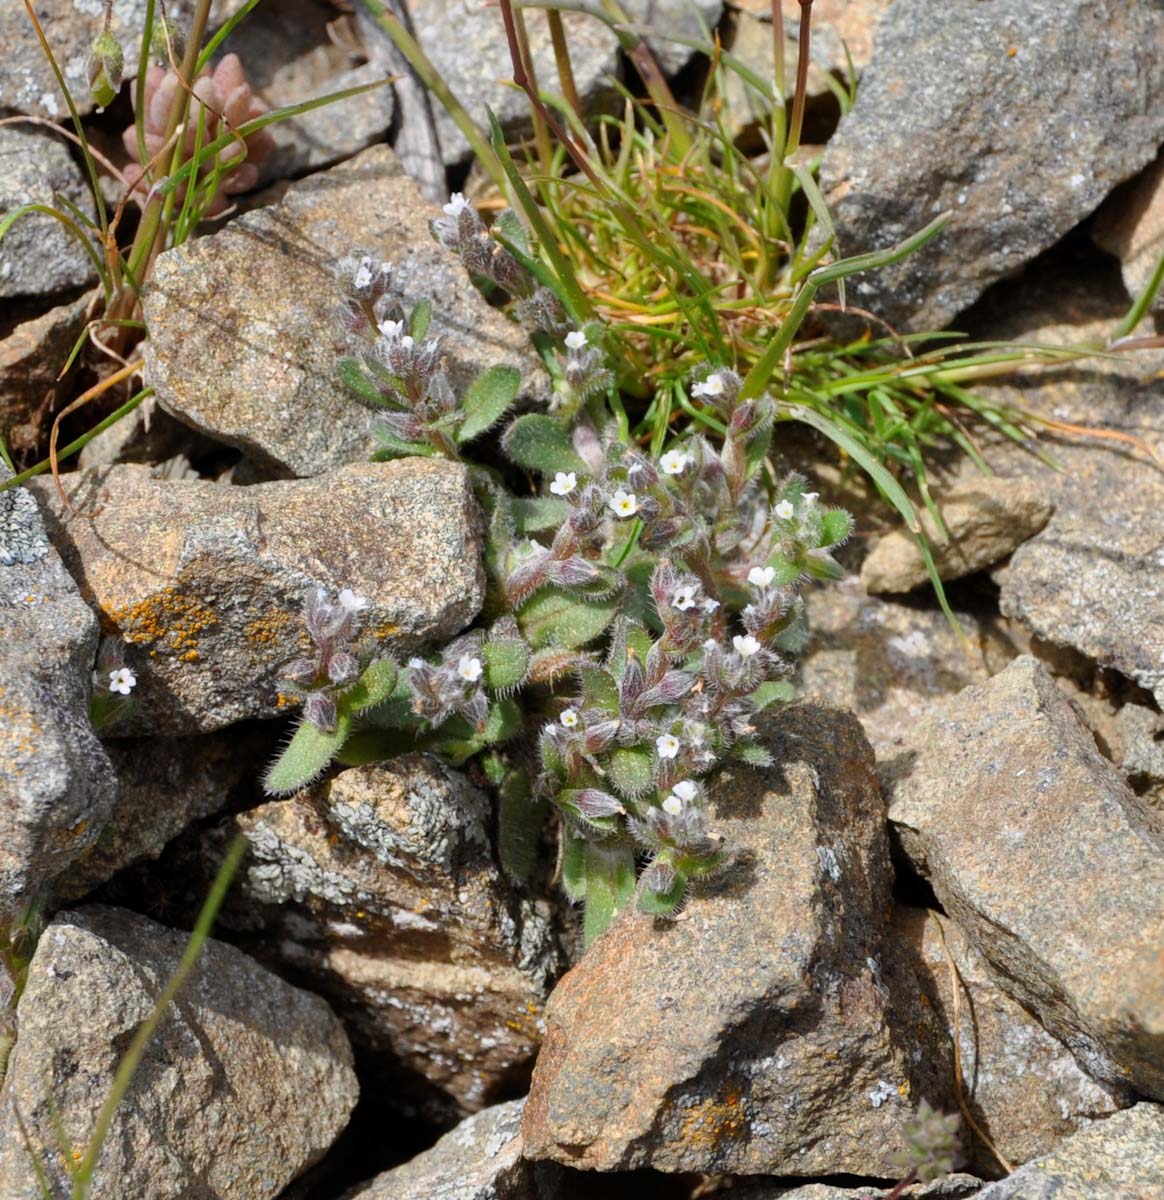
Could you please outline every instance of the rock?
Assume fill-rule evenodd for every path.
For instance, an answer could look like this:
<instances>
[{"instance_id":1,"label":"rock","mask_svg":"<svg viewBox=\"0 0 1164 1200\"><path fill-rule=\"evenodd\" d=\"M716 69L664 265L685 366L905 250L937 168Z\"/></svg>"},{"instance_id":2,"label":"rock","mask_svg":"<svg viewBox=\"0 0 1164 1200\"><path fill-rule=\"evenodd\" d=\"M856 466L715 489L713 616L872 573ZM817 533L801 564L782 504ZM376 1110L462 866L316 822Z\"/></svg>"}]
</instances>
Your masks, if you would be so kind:
<instances>
[{"instance_id":1,"label":"rock","mask_svg":"<svg viewBox=\"0 0 1164 1200\"><path fill-rule=\"evenodd\" d=\"M547 1200L558 1193L553 1180L561 1168L528 1162L522 1157L521 1120L524 1099L493 1106L464 1120L429 1149L407 1163L386 1172L369 1183L346 1194L345 1200Z\"/></svg>"},{"instance_id":2,"label":"rock","mask_svg":"<svg viewBox=\"0 0 1164 1200\"><path fill-rule=\"evenodd\" d=\"M765 732L778 767L762 773L733 768L719 777L713 795L715 826L737 850L735 863L717 885L693 897L681 920L663 923L628 908L557 986L546 1009L546 1041L537 1062L523 1123L525 1155L594 1171L648 1166L669 1172L812 1174L851 1173L886 1176L885 1157L898 1147L903 1119L932 1084L918 1074L926 1065L881 971L890 879L882 810L869 747L851 714L802 704L782 714Z\"/></svg>"},{"instance_id":3,"label":"rock","mask_svg":"<svg viewBox=\"0 0 1164 1200\"><path fill-rule=\"evenodd\" d=\"M1120 260L1124 285L1132 296L1139 296L1148 285L1155 266L1164 250L1164 157L1157 159L1134 181L1111 196L1102 207L1090 227L1093 240ZM1158 316L1164 313L1164 288L1157 291L1150 310Z\"/></svg>"},{"instance_id":4,"label":"rock","mask_svg":"<svg viewBox=\"0 0 1164 1200\"><path fill-rule=\"evenodd\" d=\"M964 1094L973 1116L1008 1162L1021 1163L1050 1150L1059 1139L1132 1103L1126 1089L1103 1086L1084 1073L1063 1043L1054 1038L998 986L982 958L956 924L931 911L899 907L894 930L911 949L928 1005L938 1013L949 1039L958 1031ZM973 1133L966 1129L963 1136L972 1169L988 1177L998 1174L998 1160ZM948 949L959 976L959 1021L955 1022L953 983L944 949Z\"/></svg>"},{"instance_id":5,"label":"rock","mask_svg":"<svg viewBox=\"0 0 1164 1200\"><path fill-rule=\"evenodd\" d=\"M65 514L51 482L34 481L49 518L53 537L107 631L128 643L128 664L137 674L136 703L118 725L118 734L207 732L246 718L274 716L284 710L278 687L279 672L298 653L306 635L301 618L303 598L311 588L351 589L369 601L363 630L390 654L403 655L424 641L450 638L476 616L482 597L479 518L464 468L450 462L415 458L382 464L355 464L318 479L267 483L241 488L189 480L156 480L144 467L125 465L68 477L68 494L85 515L73 518Z\"/></svg>"},{"instance_id":6,"label":"rock","mask_svg":"<svg viewBox=\"0 0 1164 1200\"><path fill-rule=\"evenodd\" d=\"M252 798L257 765L274 755L276 735L268 726L234 726L228 731L195 737L108 739L105 744L118 780L111 814L97 838L55 884L52 897L58 902L75 902L126 868L158 857L167 844L191 824L233 806L240 806Z\"/></svg>"},{"instance_id":7,"label":"rock","mask_svg":"<svg viewBox=\"0 0 1164 1200\"><path fill-rule=\"evenodd\" d=\"M23 487L0 492L0 918L34 898L96 840L112 809L115 785L112 767L89 722L91 670L97 650L98 625L48 539L33 496Z\"/></svg>"},{"instance_id":8,"label":"rock","mask_svg":"<svg viewBox=\"0 0 1164 1200\"><path fill-rule=\"evenodd\" d=\"M486 368L506 362L522 370L525 398L548 398L549 382L524 330L488 305L457 260L433 241L426 222L439 211L421 199L388 146L376 146L348 162L293 186L276 207L249 212L213 236L193 240L160 256L142 306L152 334L146 349L146 375L165 408L195 429L236 447L282 474L311 476L352 461L366 460L373 446L371 410L357 402L336 378L336 363L345 343L334 312L340 296L333 276L341 258L362 247L392 262L408 308L425 296L433 301L432 333L443 336L453 385L463 389Z\"/></svg>"},{"instance_id":9,"label":"rock","mask_svg":"<svg viewBox=\"0 0 1164 1200\"><path fill-rule=\"evenodd\" d=\"M987 684L970 687L911 732L904 751L882 766L893 830L911 864L929 879L943 907L991 967L1000 986L1068 1046L1087 1073L1111 1083L1130 1084L1145 1095L1164 1095L1164 829L1098 751L1089 732L1038 661L1023 655Z\"/></svg>"},{"instance_id":10,"label":"rock","mask_svg":"<svg viewBox=\"0 0 1164 1200\"><path fill-rule=\"evenodd\" d=\"M1033 481L985 476L975 483L966 483L936 498L949 536L945 539L927 510L920 513L940 577L947 582L986 568L1009 556L1018 546L1045 527L1054 509L1042 487ZM896 529L880 538L861 566L861 581L870 594L906 593L929 582L928 571L914 535Z\"/></svg>"},{"instance_id":11,"label":"rock","mask_svg":"<svg viewBox=\"0 0 1164 1200\"><path fill-rule=\"evenodd\" d=\"M272 1200L294 1177L320 1158L345 1126L359 1092L343 1028L322 1000L289 986L232 947L208 939L194 973L161 1022L114 1117L88 1194L95 1200L121 1200L126 1197L230 1196L239 1200ZM18 1009L19 1033L0 1100L0 1193L8 1200L39 1200L42 1196L24 1140L35 1153L55 1194L69 1194L75 1161L61 1151L61 1137L84 1153L120 1060L177 967L188 937L121 909L93 906L59 914L40 938Z\"/></svg>"},{"instance_id":12,"label":"rock","mask_svg":"<svg viewBox=\"0 0 1164 1200\"><path fill-rule=\"evenodd\" d=\"M11 454L34 456L46 440L54 413L61 405L57 387L57 376L83 327L95 293L89 293L70 303L59 306L42 315L18 324L0 343L0 433Z\"/></svg>"},{"instance_id":13,"label":"rock","mask_svg":"<svg viewBox=\"0 0 1164 1200\"><path fill-rule=\"evenodd\" d=\"M90 258L74 237L58 222L45 214L33 213L20 217L8 230L0 244L0 300L20 296L46 296L89 285L96 277ZM0 128L0 213L6 214L28 204L58 204L55 195L67 199L88 216L95 219L95 210L81 170L72 160L66 143L41 130L5 125Z\"/></svg>"},{"instance_id":14,"label":"rock","mask_svg":"<svg viewBox=\"0 0 1164 1200\"><path fill-rule=\"evenodd\" d=\"M245 877L246 902L230 918L256 934L255 953L281 970L292 970L331 1000L365 1055L411 1075L413 1091L438 1092L462 1112L478 1109L530 1064L540 1042L546 978L557 969L557 951L545 915L506 884L490 850L491 800L464 777L426 756L408 755L377 765L344 770L328 783L288 800L263 805L235 819L253 846ZM410 1088L407 1076L395 1092Z\"/></svg>"},{"instance_id":15,"label":"rock","mask_svg":"<svg viewBox=\"0 0 1164 1200\"><path fill-rule=\"evenodd\" d=\"M1114 186L1146 166L1164 137L1164 113L1154 100L1164 85L1164 12L1154 5L1127 5L1117 0L983 0L974 4L936 5L924 0L896 0L878 29L877 43L853 110L844 119L822 162L822 182L835 223L840 252L851 255L895 245L947 209L954 217L940 238L894 267L862 276L850 286L851 300L901 328L941 328L993 282L1013 273L1088 215ZM1103 71L1095 70L1095 46L1109 48Z\"/></svg>"},{"instance_id":16,"label":"rock","mask_svg":"<svg viewBox=\"0 0 1164 1200\"><path fill-rule=\"evenodd\" d=\"M1120 764L1123 770L1132 780L1151 785L1164 784L1164 717L1158 712L1135 703L1127 703L1120 708L1116 716L1116 724L1120 737Z\"/></svg>"},{"instance_id":17,"label":"rock","mask_svg":"<svg viewBox=\"0 0 1164 1200\"><path fill-rule=\"evenodd\" d=\"M850 576L826 586L806 589L805 596L810 637L799 663L799 695L854 710L879 760L897 751L909 731L935 704L974 683L984 682L991 672L985 655L1013 657L1015 653L976 616L960 610L956 615L968 639L963 643L940 610L868 596L857 577Z\"/></svg>"},{"instance_id":18,"label":"rock","mask_svg":"<svg viewBox=\"0 0 1164 1200\"><path fill-rule=\"evenodd\" d=\"M330 38L327 25L335 19L335 10L312 0L285 0L277 8L262 5L227 37L222 49L239 55L255 93L272 109L306 101L385 78L384 73L365 61L350 30L346 38ZM268 127L278 147L260 167L260 182L265 183L329 166L353 155L386 136L393 119L394 95L391 84L359 96L328 105Z\"/></svg>"},{"instance_id":19,"label":"rock","mask_svg":"<svg viewBox=\"0 0 1164 1200\"><path fill-rule=\"evenodd\" d=\"M491 7L459 4L454 0L407 0L406 8L420 46L476 124L488 134L487 106L492 109L511 140L532 129L528 99L521 91L505 85L514 74L500 13ZM576 88L584 111L590 115L615 109L620 103L612 80L619 77L618 40L603 22L581 13L562 12L563 22ZM704 36L699 19L714 28L722 12L722 0L627 0L621 5L632 23L683 37L700 39ZM534 70L540 88L553 92L561 90L548 26L543 13L531 8L523 12ZM433 113L445 163L458 163L469 157L469 145L441 105L433 103ZM646 39L664 74L673 75L690 60L694 51L664 36ZM465 45L473 46L473 55L464 54Z\"/></svg>"},{"instance_id":20,"label":"rock","mask_svg":"<svg viewBox=\"0 0 1164 1200\"><path fill-rule=\"evenodd\" d=\"M1160 1200L1164 1195L1164 1109L1155 1104L1143 1103L1095 1124L1063 1141L1052 1151L1024 1165L1007 1178L985 1187L978 1195L978 1200L1078 1200L1098 1200L1099 1196L1122 1200Z\"/></svg>"},{"instance_id":21,"label":"rock","mask_svg":"<svg viewBox=\"0 0 1164 1200\"><path fill-rule=\"evenodd\" d=\"M211 460L234 452L198 433L153 404L151 398L92 439L80 452L77 461L81 469L129 463L146 464L156 478L200 478L190 465L192 459ZM179 460L185 468L178 468Z\"/></svg>"},{"instance_id":22,"label":"rock","mask_svg":"<svg viewBox=\"0 0 1164 1200\"><path fill-rule=\"evenodd\" d=\"M891 1189L866 1187L848 1188L822 1183L810 1183L803 1186L789 1188L781 1184L760 1184L744 1182L744 1187L730 1191L731 1200L889 1200ZM958 1173L940 1179L928 1184L913 1184L897 1194L906 1200L966 1200L979 1194L982 1182L974 1176Z\"/></svg>"}]
</instances>

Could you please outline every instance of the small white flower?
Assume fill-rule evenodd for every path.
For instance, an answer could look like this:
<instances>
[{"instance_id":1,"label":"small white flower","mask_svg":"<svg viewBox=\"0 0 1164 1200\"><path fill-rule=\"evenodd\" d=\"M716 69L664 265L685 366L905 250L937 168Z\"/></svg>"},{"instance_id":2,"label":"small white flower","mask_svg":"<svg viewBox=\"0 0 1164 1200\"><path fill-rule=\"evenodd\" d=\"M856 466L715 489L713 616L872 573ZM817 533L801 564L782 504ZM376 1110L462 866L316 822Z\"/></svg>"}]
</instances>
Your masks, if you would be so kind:
<instances>
[{"instance_id":1,"label":"small white flower","mask_svg":"<svg viewBox=\"0 0 1164 1200\"><path fill-rule=\"evenodd\" d=\"M781 500L775 507L775 515L782 520L792 520L795 511L793 504L787 500Z\"/></svg>"},{"instance_id":2,"label":"small white flower","mask_svg":"<svg viewBox=\"0 0 1164 1200\"><path fill-rule=\"evenodd\" d=\"M579 716L577 712L574 708L567 708L561 714L559 719L562 726L567 729L572 729L577 727L579 723Z\"/></svg>"},{"instance_id":3,"label":"small white flower","mask_svg":"<svg viewBox=\"0 0 1164 1200\"><path fill-rule=\"evenodd\" d=\"M483 665L478 658L467 655L461 655L457 665L457 673L465 682L474 683L483 675Z\"/></svg>"},{"instance_id":4,"label":"small white flower","mask_svg":"<svg viewBox=\"0 0 1164 1200\"><path fill-rule=\"evenodd\" d=\"M608 505L615 515L621 518L633 516L637 512L638 504L636 496L632 493L628 493L620 487L609 500Z\"/></svg>"},{"instance_id":5,"label":"small white flower","mask_svg":"<svg viewBox=\"0 0 1164 1200\"><path fill-rule=\"evenodd\" d=\"M807 506L813 505L819 497L819 492L805 492L802 497L803 503Z\"/></svg>"},{"instance_id":6,"label":"small white flower","mask_svg":"<svg viewBox=\"0 0 1164 1200\"><path fill-rule=\"evenodd\" d=\"M579 350L585 347L588 343L587 335L582 330L575 330L566 334L565 339L565 345L570 350Z\"/></svg>"},{"instance_id":7,"label":"small white flower","mask_svg":"<svg viewBox=\"0 0 1164 1200\"><path fill-rule=\"evenodd\" d=\"M656 738L656 746L659 759L673 759L678 755L680 748L680 743L678 738L671 734L663 734Z\"/></svg>"},{"instance_id":8,"label":"small white flower","mask_svg":"<svg viewBox=\"0 0 1164 1200\"><path fill-rule=\"evenodd\" d=\"M720 601L710 598L706 598L702 603L701 607L704 612L708 614L714 613L720 606Z\"/></svg>"},{"instance_id":9,"label":"small white flower","mask_svg":"<svg viewBox=\"0 0 1164 1200\"><path fill-rule=\"evenodd\" d=\"M772 584L776 573L774 567L769 566L765 567L754 567L749 571L748 578L748 583L759 588L766 588Z\"/></svg>"},{"instance_id":10,"label":"small white flower","mask_svg":"<svg viewBox=\"0 0 1164 1200\"><path fill-rule=\"evenodd\" d=\"M698 787L693 781L685 780L676 783L672 790L674 794L684 802L693 802L696 798L698 794Z\"/></svg>"},{"instance_id":11,"label":"small white flower","mask_svg":"<svg viewBox=\"0 0 1164 1200\"><path fill-rule=\"evenodd\" d=\"M369 600L357 594L350 588L343 588L338 594L338 603L343 610L350 614L357 614L369 608Z\"/></svg>"},{"instance_id":12,"label":"small white flower","mask_svg":"<svg viewBox=\"0 0 1164 1200\"><path fill-rule=\"evenodd\" d=\"M555 474L554 480L549 485L550 492L559 496L565 496L574 491L577 486L577 477L575 472L564 472L560 471Z\"/></svg>"},{"instance_id":13,"label":"small white flower","mask_svg":"<svg viewBox=\"0 0 1164 1200\"><path fill-rule=\"evenodd\" d=\"M412 349L414 345L414 340L410 335L405 335L400 338L400 345L405 349Z\"/></svg>"},{"instance_id":14,"label":"small white flower","mask_svg":"<svg viewBox=\"0 0 1164 1200\"><path fill-rule=\"evenodd\" d=\"M385 337L391 339L399 338L403 334L404 324L403 320L395 321L389 319L379 323L378 327L381 334Z\"/></svg>"},{"instance_id":15,"label":"small white flower","mask_svg":"<svg viewBox=\"0 0 1164 1200\"><path fill-rule=\"evenodd\" d=\"M746 659L752 657L761 650L761 643L752 635L737 635L732 638L734 649L741 657Z\"/></svg>"},{"instance_id":16,"label":"small white flower","mask_svg":"<svg viewBox=\"0 0 1164 1200\"><path fill-rule=\"evenodd\" d=\"M460 216L462 212L472 208L471 204L466 199L463 194L459 192L451 193L449 202L444 205L442 210L446 215L456 218Z\"/></svg>"},{"instance_id":17,"label":"small white flower","mask_svg":"<svg viewBox=\"0 0 1164 1200\"><path fill-rule=\"evenodd\" d=\"M683 805L682 801L677 795L671 794L664 799L661 806L665 812L672 816L678 816L682 811Z\"/></svg>"},{"instance_id":18,"label":"small white flower","mask_svg":"<svg viewBox=\"0 0 1164 1200\"><path fill-rule=\"evenodd\" d=\"M672 602L672 606L681 611L686 611L695 606L696 602L696 584L685 584L677 587Z\"/></svg>"},{"instance_id":19,"label":"small white flower","mask_svg":"<svg viewBox=\"0 0 1164 1200\"><path fill-rule=\"evenodd\" d=\"M426 663L422 658L415 656L408 659L407 665L409 669L416 670L425 667Z\"/></svg>"},{"instance_id":20,"label":"small white flower","mask_svg":"<svg viewBox=\"0 0 1164 1200\"><path fill-rule=\"evenodd\" d=\"M370 256L364 256L360 261L354 273L353 282L356 289L364 289L371 284L373 276L373 261Z\"/></svg>"},{"instance_id":21,"label":"small white flower","mask_svg":"<svg viewBox=\"0 0 1164 1200\"><path fill-rule=\"evenodd\" d=\"M109 671L109 692L128 696L136 685L137 681L135 674L129 668L124 667Z\"/></svg>"},{"instance_id":22,"label":"small white flower","mask_svg":"<svg viewBox=\"0 0 1164 1200\"><path fill-rule=\"evenodd\" d=\"M707 638L702 644L702 649L706 652L710 652L718 649L720 644L713 638Z\"/></svg>"},{"instance_id":23,"label":"small white flower","mask_svg":"<svg viewBox=\"0 0 1164 1200\"><path fill-rule=\"evenodd\" d=\"M640 462L632 462L627 469L627 473L628 479L639 473L643 470L643 464Z\"/></svg>"},{"instance_id":24,"label":"small white flower","mask_svg":"<svg viewBox=\"0 0 1164 1200\"><path fill-rule=\"evenodd\" d=\"M663 454L660 460L660 466L664 474L673 476L681 474L691 462L691 456L678 449L672 449Z\"/></svg>"},{"instance_id":25,"label":"small white flower","mask_svg":"<svg viewBox=\"0 0 1164 1200\"><path fill-rule=\"evenodd\" d=\"M714 372L707 377L705 381L694 384L692 388L692 395L698 398L719 396L723 394L725 389L724 380L722 374L718 372Z\"/></svg>"}]
</instances>

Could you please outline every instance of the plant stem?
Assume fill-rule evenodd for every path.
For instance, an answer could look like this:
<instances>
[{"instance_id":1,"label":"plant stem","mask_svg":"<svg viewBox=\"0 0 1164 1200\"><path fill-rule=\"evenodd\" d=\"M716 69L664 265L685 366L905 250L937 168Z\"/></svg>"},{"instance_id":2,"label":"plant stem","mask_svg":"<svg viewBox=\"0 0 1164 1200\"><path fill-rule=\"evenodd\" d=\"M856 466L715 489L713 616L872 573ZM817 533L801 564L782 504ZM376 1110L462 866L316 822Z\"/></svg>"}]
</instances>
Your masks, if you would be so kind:
<instances>
[{"instance_id":1,"label":"plant stem","mask_svg":"<svg viewBox=\"0 0 1164 1200\"><path fill-rule=\"evenodd\" d=\"M809 64L812 0L799 0L801 10L799 32L796 86L785 157L792 155L799 147L806 101L807 79Z\"/></svg>"}]
</instances>

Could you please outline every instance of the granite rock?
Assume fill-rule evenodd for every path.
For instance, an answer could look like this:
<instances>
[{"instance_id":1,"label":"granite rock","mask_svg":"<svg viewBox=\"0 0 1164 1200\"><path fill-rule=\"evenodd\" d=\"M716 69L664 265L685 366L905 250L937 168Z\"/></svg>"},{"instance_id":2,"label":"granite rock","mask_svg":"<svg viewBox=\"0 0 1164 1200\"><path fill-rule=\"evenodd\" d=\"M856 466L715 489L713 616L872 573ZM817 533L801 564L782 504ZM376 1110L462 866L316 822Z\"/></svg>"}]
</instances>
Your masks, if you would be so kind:
<instances>
[{"instance_id":1,"label":"granite rock","mask_svg":"<svg viewBox=\"0 0 1164 1200\"><path fill-rule=\"evenodd\" d=\"M249 717L271 717L285 710L278 688L279 671L300 653L306 635L300 612L308 590L349 588L369 601L363 628L388 654L404 654L425 641L450 638L476 616L483 595L479 517L464 468L449 462L414 458L381 464L355 464L315 479L232 487L192 480L158 480L145 468L128 464L69 477L66 490L85 516L65 514L51 482L34 481L49 518L51 534L105 628L128 643L128 664L138 675L134 709L118 724L118 734L207 732Z\"/></svg>"},{"instance_id":2,"label":"granite rock","mask_svg":"<svg viewBox=\"0 0 1164 1200\"><path fill-rule=\"evenodd\" d=\"M1157 158L1141 175L1111 196L1100 209L1090 227L1093 240L1120 260L1123 281L1130 295L1139 296L1148 284L1155 266L1164 250L1164 158ZM1158 317L1164 314L1164 289L1159 289L1150 309Z\"/></svg>"},{"instance_id":3,"label":"granite rock","mask_svg":"<svg viewBox=\"0 0 1164 1200\"><path fill-rule=\"evenodd\" d=\"M908 859L931 883L942 906L989 965L999 985L1065 1044L1091 1076L1153 1096L1164 1094L1164 825L1127 787L1118 771L1099 754L1091 735L1041 664L1023 655L988 683L968 688L912 731L901 754L881 765L893 832Z\"/></svg>"},{"instance_id":4,"label":"granite rock","mask_svg":"<svg viewBox=\"0 0 1164 1200\"><path fill-rule=\"evenodd\" d=\"M287 1183L321 1157L346 1124L358 1092L349 1044L338 1021L322 1000L291 987L230 946L209 939L181 997L163 1017L110 1128L88 1195L95 1200L123 1200L127 1197L229 1196L238 1200L273 1200ZM176 969L188 936L123 910L96 906L59 914L41 935L18 1008L19 1033L0 1100L0 1193L8 1200L42 1200L25 1139L37 1157L54 1194L70 1194L73 1160L61 1151L62 1130L73 1147L85 1148L125 1050Z\"/></svg>"}]
</instances>

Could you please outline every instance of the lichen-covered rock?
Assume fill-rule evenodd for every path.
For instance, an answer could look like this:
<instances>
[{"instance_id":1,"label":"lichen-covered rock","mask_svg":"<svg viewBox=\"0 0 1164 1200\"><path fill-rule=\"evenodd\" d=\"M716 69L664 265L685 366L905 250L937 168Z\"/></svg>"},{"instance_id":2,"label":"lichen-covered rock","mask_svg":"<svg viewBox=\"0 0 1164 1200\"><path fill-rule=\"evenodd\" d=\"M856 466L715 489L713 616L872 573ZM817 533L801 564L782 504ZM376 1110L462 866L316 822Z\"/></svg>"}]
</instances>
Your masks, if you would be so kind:
<instances>
[{"instance_id":1,"label":"lichen-covered rock","mask_svg":"<svg viewBox=\"0 0 1164 1200\"><path fill-rule=\"evenodd\" d=\"M882 767L894 832L911 863L930 880L943 907L991 967L999 984L1070 1048L1088 1074L1154 1096L1164 1095L1164 827L1097 750L1092 736L1039 662L1023 655L987 684L970 687L911 732L901 753Z\"/></svg>"},{"instance_id":2,"label":"lichen-covered rock","mask_svg":"<svg viewBox=\"0 0 1164 1200\"><path fill-rule=\"evenodd\" d=\"M50 295L89 284L95 277L94 267L84 248L62 224L41 212L21 216L0 239L0 300L20 296ZM0 127L0 213L7 214L28 204L52 205L56 196L64 197L92 219L96 213L80 168L74 162L65 143L42 130L10 125Z\"/></svg>"},{"instance_id":3,"label":"lichen-covered rock","mask_svg":"<svg viewBox=\"0 0 1164 1200\"><path fill-rule=\"evenodd\" d=\"M207 732L245 718L273 716L284 710L278 687L279 670L299 654L306 635L301 618L302 600L311 588L351 589L369 601L362 630L390 654L404 654L422 642L450 637L476 616L482 597L479 518L465 469L449 462L416 458L381 464L355 464L314 479L229 487L199 481L156 480L145 467L126 465L69 476L65 489L84 516L66 514L51 482L36 481L56 543L106 630L128 643L127 660L138 676L134 707L117 728L121 734Z\"/></svg>"},{"instance_id":4,"label":"lichen-covered rock","mask_svg":"<svg viewBox=\"0 0 1164 1200\"><path fill-rule=\"evenodd\" d=\"M1049 1034L1038 1022L998 986L983 959L956 924L935 912L901 907L896 912L895 933L912 950L915 972L922 982L927 1004L938 1014L947 1037L958 1036L964 1096L975 1119L1007 1161L1019 1164L1051 1149L1059 1139L1132 1103L1128 1089L1104 1085L1085 1074L1064 1044ZM971 1168L988 1178L999 1174L999 1162L974 1133L967 1130L964 1137ZM946 950L956 969L960 1011L958 1025L955 1021L954 986Z\"/></svg>"},{"instance_id":5,"label":"lichen-covered rock","mask_svg":"<svg viewBox=\"0 0 1164 1200\"><path fill-rule=\"evenodd\" d=\"M1164 1108L1155 1104L1143 1103L1096 1123L1064 1140L1048 1153L1040 1155L1004 1179L986 1186L978 1195L978 1200L1097 1200L1101 1197L1123 1200L1162 1200L1164 1196Z\"/></svg>"},{"instance_id":6,"label":"lichen-covered rock","mask_svg":"<svg viewBox=\"0 0 1164 1200\"><path fill-rule=\"evenodd\" d=\"M23 487L0 492L0 916L33 898L97 839L112 810L115 782L112 767L89 722L91 670L97 650L98 624L48 539L33 495Z\"/></svg>"},{"instance_id":7,"label":"lichen-covered rock","mask_svg":"<svg viewBox=\"0 0 1164 1200\"><path fill-rule=\"evenodd\" d=\"M927 510L920 516L940 578L954 580L991 566L1009 556L1022 543L1044 529L1054 509L1043 488L1034 481L987 476L976 481L964 483L937 498L947 535L943 535ZM861 581L870 594L906 593L929 582L929 574L915 535L896 529L880 538L861 566Z\"/></svg>"},{"instance_id":8,"label":"lichen-covered rock","mask_svg":"<svg viewBox=\"0 0 1164 1200\"><path fill-rule=\"evenodd\" d=\"M244 880L245 904L232 911L231 921L258 933L254 953L283 969L293 970L331 1000L359 1046L379 1062L406 1071L398 1095L418 1080L426 1097L434 1090L462 1111L479 1109L508 1080L527 1070L541 1040L543 1002L548 978L557 968L557 948L546 914L507 885L489 847L490 800L463 776L428 757L415 755L342 771L328 783L290 799L263 805L235 819L252 845Z\"/></svg>"},{"instance_id":9,"label":"lichen-covered rock","mask_svg":"<svg viewBox=\"0 0 1164 1200\"><path fill-rule=\"evenodd\" d=\"M556 987L548 1006L546 1040L535 1068L523 1125L525 1155L598 1171L650 1166L658 1170L810 1175L848 1172L885 1177L887 1155L898 1147L903 1120L924 1093L936 1103L910 1020L902 1018L882 957L891 882L883 810L868 745L852 715L804 704L785 713L764 732L777 765L768 771L728 770L713 789L713 824L738 851L734 865L715 886L693 896L681 919L664 923L628 908Z\"/></svg>"},{"instance_id":10,"label":"lichen-covered rock","mask_svg":"<svg viewBox=\"0 0 1164 1200\"><path fill-rule=\"evenodd\" d=\"M160 256L142 306L151 334L146 350L146 377L166 409L197 430L239 448L271 470L285 475L312 476L349 462L366 460L374 444L371 410L355 400L335 376L337 359L348 352L335 312L340 298L335 275L340 260L360 248L391 262L406 308L427 297L433 304L432 335L440 336L453 386L464 389L486 368L506 363L521 370L524 398L547 398L549 381L525 331L488 305L456 258L433 241L427 222L440 211L424 201L388 146L376 146L347 162L293 185L277 205L249 212L210 237L195 239Z\"/></svg>"},{"instance_id":11,"label":"lichen-covered rock","mask_svg":"<svg viewBox=\"0 0 1164 1200\"><path fill-rule=\"evenodd\" d=\"M344 1200L554 1200L558 1193L555 1180L562 1170L550 1164L533 1164L522 1157L521 1116L524 1100L515 1100L489 1108L469 1117L422 1154L348 1193Z\"/></svg>"},{"instance_id":12,"label":"lichen-covered rock","mask_svg":"<svg viewBox=\"0 0 1164 1200\"><path fill-rule=\"evenodd\" d=\"M88 1193L94 1200L124 1200L128 1197L230 1196L236 1200L273 1200L294 1177L321 1157L347 1122L358 1093L349 1044L339 1023L323 1000L291 987L234 948L210 939L182 993L163 1018L114 1117ZM177 968L188 936L122 910L96 906L59 914L41 936L18 1008L19 1033L0 1099L0 1194L7 1200L42 1200L29 1150L36 1156L54 1195L70 1195L74 1147L83 1154L126 1049Z\"/></svg>"},{"instance_id":13,"label":"lichen-covered rock","mask_svg":"<svg viewBox=\"0 0 1164 1200\"><path fill-rule=\"evenodd\" d=\"M935 4L927 0L895 0L878 29L876 46L853 110L844 118L822 161L822 180L842 251L848 256L893 245L923 227L940 211L952 211L952 223L936 241L896 266L862 276L849 287L852 299L898 327L938 328L977 298L989 284L1016 271L1089 214L1114 186L1149 163L1164 137L1164 113L1156 99L1164 85L1164 10L1153 4L1127 4L1119 0L979 0L975 3ZM1102 71L1096 68L1095 47L1107 48Z\"/></svg>"}]
</instances>

